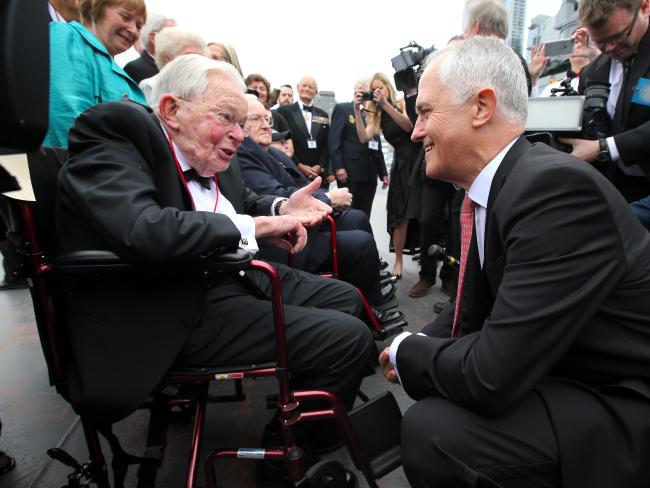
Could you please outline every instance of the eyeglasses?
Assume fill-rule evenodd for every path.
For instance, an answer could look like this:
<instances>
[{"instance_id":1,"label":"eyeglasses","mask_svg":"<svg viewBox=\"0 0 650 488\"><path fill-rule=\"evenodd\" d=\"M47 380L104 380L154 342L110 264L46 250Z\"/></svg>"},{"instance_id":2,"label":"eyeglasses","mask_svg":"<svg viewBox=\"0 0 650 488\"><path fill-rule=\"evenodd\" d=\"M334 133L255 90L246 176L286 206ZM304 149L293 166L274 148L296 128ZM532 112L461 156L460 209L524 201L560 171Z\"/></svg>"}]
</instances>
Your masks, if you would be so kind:
<instances>
[{"instance_id":1,"label":"eyeglasses","mask_svg":"<svg viewBox=\"0 0 650 488\"><path fill-rule=\"evenodd\" d=\"M641 6L639 6L635 11L633 18L629 26L622 32L618 34L605 39L600 40L596 40L592 38L593 43L597 46L602 49L608 45L616 45L622 42L631 35L633 29L638 18Z\"/></svg>"},{"instance_id":2,"label":"eyeglasses","mask_svg":"<svg viewBox=\"0 0 650 488\"><path fill-rule=\"evenodd\" d=\"M187 102L194 103L198 103L206 106L212 109L213 114L214 114L223 126L229 129L233 128L236 126L243 130L244 126L244 122L237 120L233 114L218 107L199 100L192 100L180 97L177 98Z\"/></svg>"},{"instance_id":3,"label":"eyeglasses","mask_svg":"<svg viewBox=\"0 0 650 488\"><path fill-rule=\"evenodd\" d=\"M273 120L272 116L252 115L247 118L247 120L253 125L261 125L262 121L265 121L271 128L273 124Z\"/></svg>"}]
</instances>

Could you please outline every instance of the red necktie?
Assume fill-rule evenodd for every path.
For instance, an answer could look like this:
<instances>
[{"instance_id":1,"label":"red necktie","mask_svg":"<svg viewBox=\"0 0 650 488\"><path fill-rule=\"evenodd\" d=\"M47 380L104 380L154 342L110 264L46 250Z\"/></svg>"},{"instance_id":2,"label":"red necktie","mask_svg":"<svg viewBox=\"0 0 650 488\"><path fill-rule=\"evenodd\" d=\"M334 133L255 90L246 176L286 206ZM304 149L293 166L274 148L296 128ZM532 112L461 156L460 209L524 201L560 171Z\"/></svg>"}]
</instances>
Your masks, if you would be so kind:
<instances>
[{"instance_id":1,"label":"red necktie","mask_svg":"<svg viewBox=\"0 0 650 488\"><path fill-rule=\"evenodd\" d=\"M474 223L474 210L477 204L466 195L463 200L460 214L461 234L461 248L460 267L455 308L454 319L452 331L452 337L458 337L460 334L460 330L462 310L461 299L462 301L462 291L469 247L471 242Z\"/></svg>"}]
</instances>

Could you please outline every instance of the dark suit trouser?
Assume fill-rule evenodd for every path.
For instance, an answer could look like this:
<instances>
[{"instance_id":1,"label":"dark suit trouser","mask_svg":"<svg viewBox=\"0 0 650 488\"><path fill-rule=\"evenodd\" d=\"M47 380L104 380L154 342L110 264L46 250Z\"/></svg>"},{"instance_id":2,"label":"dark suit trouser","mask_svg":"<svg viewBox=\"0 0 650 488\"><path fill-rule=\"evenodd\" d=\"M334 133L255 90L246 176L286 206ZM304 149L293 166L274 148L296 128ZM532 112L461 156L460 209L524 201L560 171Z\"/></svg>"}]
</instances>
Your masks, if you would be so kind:
<instances>
[{"instance_id":1,"label":"dark suit trouser","mask_svg":"<svg viewBox=\"0 0 650 488\"><path fill-rule=\"evenodd\" d=\"M288 357L294 387L325 389L338 394L347 407L351 407L368 364L373 342L369 328L357 317L361 311L361 301L355 289L346 283L313 275L278 264L276 267L282 278ZM229 285L225 287L216 287L208 292L201 325L195 329L180 354L178 362L190 365L231 365L270 361L275 359L275 345L271 301L254 296L244 285ZM270 293L268 280L260 272L246 272L249 279L269 297Z\"/></svg>"},{"instance_id":2,"label":"dark suit trouser","mask_svg":"<svg viewBox=\"0 0 650 488\"><path fill-rule=\"evenodd\" d=\"M348 180L345 184L337 180L337 186L340 188L347 187L353 196L352 205L352 209L357 209L362 211L370 218L374 197L376 192L377 184L377 180L358 182Z\"/></svg>"},{"instance_id":3,"label":"dark suit trouser","mask_svg":"<svg viewBox=\"0 0 650 488\"><path fill-rule=\"evenodd\" d=\"M434 184L424 181L422 185L421 202L419 224L420 222L420 247L421 251L420 258L420 276L435 278L437 264L437 260L429 256L427 251L432 244L438 244L444 247L446 246L449 238L449 219L446 213L447 205L451 203L451 198L453 195L453 186L446 184L439 183Z\"/></svg>"},{"instance_id":4,"label":"dark suit trouser","mask_svg":"<svg viewBox=\"0 0 650 488\"><path fill-rule=\"evenodd\" d=\"M419 401L406 412L402 426L402 461L407 478L414 488L434 487L438 488L483 487L487 488L560 487L559 450L548 412L542 399L537 393L532 393L528 398L508 413L491 417L483 416L465 409L441 397L430 397Z\"/></svg>"}]
</instances>

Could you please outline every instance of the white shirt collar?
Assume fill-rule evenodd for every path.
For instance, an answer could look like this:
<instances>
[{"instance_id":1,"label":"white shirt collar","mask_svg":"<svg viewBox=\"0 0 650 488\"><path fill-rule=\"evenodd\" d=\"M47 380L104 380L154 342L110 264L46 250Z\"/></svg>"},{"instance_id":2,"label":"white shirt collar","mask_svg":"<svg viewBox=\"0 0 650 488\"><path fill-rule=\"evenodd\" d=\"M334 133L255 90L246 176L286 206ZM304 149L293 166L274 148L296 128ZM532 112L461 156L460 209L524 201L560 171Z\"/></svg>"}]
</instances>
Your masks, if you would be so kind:
<instances>
[{"instance_id":1,"label":"white shirt collar","mask_svg":"<svg viewBox=\"0 0 650 488\"><path fill-rule=\"evenodd\" d=\"M507 153L517 140L520 137L518 136L505 146L482 170L469 188L467 193L470 199L485 209L487 209L487 205L491 186L494 176L504 158Z\"/></svg>"},{"instance_id":2,"label":"white shirt collar","mask_svg":"<svg viewBox=\"0 0 650 488\"><path fill-rule=\"evenodd\" d=\"M308 105L303 103L301 99L298 99L297 102L298 103L301 110L303 110L303 107L306 106L313 106L313 101L309 104Z\"/></svg>"}]
</instances>

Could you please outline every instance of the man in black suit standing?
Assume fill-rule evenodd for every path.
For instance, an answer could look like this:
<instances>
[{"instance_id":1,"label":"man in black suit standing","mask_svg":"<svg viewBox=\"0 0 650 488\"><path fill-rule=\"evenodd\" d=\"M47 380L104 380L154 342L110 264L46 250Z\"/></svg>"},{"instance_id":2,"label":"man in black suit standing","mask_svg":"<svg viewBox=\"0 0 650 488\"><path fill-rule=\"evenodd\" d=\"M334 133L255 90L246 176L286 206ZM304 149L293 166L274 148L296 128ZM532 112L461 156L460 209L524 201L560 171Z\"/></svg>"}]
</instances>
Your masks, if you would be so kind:
<instances>
[{"instance_id":1,"label":"man in black suit standing","mask_svg":"<svg viewBox=\"0 0 650 488\"><path fill-rule=\"evenodd\" d=\"M419 84L414 140L423 141L427 176L452 182L466 190L461 216L463 235L457 299L418 335L403 333L379 356L387 379L401 382L406 392L418 401L404 416L402 431L402 459L406 474L413 487L517 487L521 486L580 487L645 486L650 476L650 390L650 237L630 211L624 199L601 174L578 159L542 144L531 145L522 135L527 117L526 81L518 59L506 44L496 38L478 37L452 45L430 57Z\"/></svg>"},{"instance_id":2,"label":"man in black suit standing","mask_svg":"<svg viewBox=\"0 0 650 488\"><path fill-rule=\"evenodd\" d=\"M140 57L126 64L123 68L129 76L137 83L143 80L151 77L157 74L159 70L155 62L155 40L157 33L165 27L171 27L176 25L176 22L161 15L154 13L150 13L145 24L142 28L140 35L140 41L143 49L141 53Z\"/></svg>"},{"instance_id":3,"label":"man in black suit standing","mask_svg":"<svg viewBox=\"0 0 650 488\"><path fill-rule=\"evenodd\" d=\"M356 130L353 102L338 103L334 108L332 115L328 144L331 164L339 187L348 187L354 196L352 207L363 211L370 217L374 197L377 185L377 178L381 179L385 188L388 184L388 176L386 168L379 135L375 136L372 140L365 144L360 142ZM369 88L367 79L361 79L354 85L355 92L359 90L366 92Z\"/></svg>"},{"instance_id":4,"label":"man in black suit standing","mask_svg":"<svg viewBox=\"0 0 650 488\"><path fill-rule=\"evenodd\" d=\"M329 163L328 138L330 120L327 112L313 105L313 100L318 92L316 80L310 76L304 76L297 85L298 99L294 104L280 106L277 110L286 120L291 131L294 148L294 159L301 173L311 181L318 176L323 177L323 185L329 185L327 178L330 174Z\"/></svg>"},{"instance_id":5,"label":"man in black suit standing","mask_svg":"<svg viewBox=\"0 0 650 488\"><path fill-rule=\"evenodd\" d=\"M304 247L306 232L301 223L319 223L328 207L310 196L318 187L319 179L287 199L258 195L244 187L239 169L228 165L244 138L242 130L247 114L243 80L233 66L195 54L176 58L161 70L153 95L156 114L128 101L99 104L80 115L70 133L69 158L59 174L57 201L57 239L60 252L91 249L108 249L130 263L197 266L214 256L241 247L254 254L260 242L273 242L292 253ZM72 346L79 384L71 386L73 405L115 421L137 407L172 364L213 366L274 360L275 345L268 280L254 272L209 275L189 271L160 276L135 274L127 281L120 277L72 278L63 284ZM362 310L357 292L350 284L314 276L279 265L277 269L282 279L288 351L294 385L328 389L340 395L346 406L351 406L368 361L373 341L367 326L356 317ZM287 234L295 238L295 245L286 240Z\"/></svg>"},{"instance_id":6,"label":"man in black suit standing","mask_svg":"<svg viewBox=\"0 0 650 488\"><path fill-rule=\"evenodd\" d=\"M583 0L580 5L580 18L591 39L603 53L585 68L580 76L579 91L582 95L591 82L611 83L607 105L607 111L612 123L609 137L599 140L566 139L573 147L573 154L587 162L595 164L605 173L628 201L633 202L650 195L650 144L650 97L642 95L650 84L650 37L649 22L650 8L648 0Z\"/></svg>"}]
</instances>

